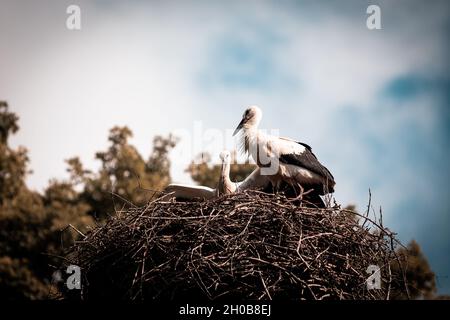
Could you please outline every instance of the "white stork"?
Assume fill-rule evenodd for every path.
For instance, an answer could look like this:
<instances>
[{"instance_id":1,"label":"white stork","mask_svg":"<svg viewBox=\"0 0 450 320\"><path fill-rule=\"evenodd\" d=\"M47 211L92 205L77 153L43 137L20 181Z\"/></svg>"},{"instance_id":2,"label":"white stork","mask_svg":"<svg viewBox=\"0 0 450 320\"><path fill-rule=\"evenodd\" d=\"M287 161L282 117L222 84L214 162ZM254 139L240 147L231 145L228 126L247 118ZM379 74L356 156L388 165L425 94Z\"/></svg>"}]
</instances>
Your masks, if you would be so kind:
<instances>
[{"instance_id":1,"label":"white stork","mask_svg":"<svg viewBox=\"0 0 450 320\"><path fill-rule=\"evenodd\" d=\"M231 155L229 151L225 150L220 153L220 158L222 162L220 176L218 185L217 190L217 195L219 196L225 194L230 194L235 192L238 184L231 181L230 176Z\"/></svg>"},{"instance_id":2,"label":"white stork","mask_svg":"<svg viewBox=\"0 0 450 320\"><path fill-rule=\"evenodd\" d=\"M334 192L335 181L333 176L328 169L321 164L313 153L309 145L289 139L265 134L257 129L262 117L262 111L256 106L250 106L244 113L241 121L234 132L233 136L242 130L241 145L244 152L250 154L261 170L265 169L269 170L275 165L268 178L276 191L283 180L293 186L299 186L302 194L304 190L316 195L316 196Z\"/></svg>"}]
</instances>

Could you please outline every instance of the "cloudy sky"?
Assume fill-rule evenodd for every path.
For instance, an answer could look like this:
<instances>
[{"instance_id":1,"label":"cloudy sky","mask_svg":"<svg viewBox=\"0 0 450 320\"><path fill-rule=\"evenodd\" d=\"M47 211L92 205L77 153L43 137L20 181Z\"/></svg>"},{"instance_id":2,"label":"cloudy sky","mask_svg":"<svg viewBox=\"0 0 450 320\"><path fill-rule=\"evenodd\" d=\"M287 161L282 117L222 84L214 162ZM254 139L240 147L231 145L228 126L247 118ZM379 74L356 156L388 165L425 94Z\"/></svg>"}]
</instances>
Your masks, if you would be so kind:
<instances>
[{"instance_id":1,"label":"cloudy sky","mask_svg":"<svg viewBox=\"0 0 450 320\"><path fill-rule=\"evenodd\" d=\"M29 148L33 173L28 180L30 187L41 191L50 178L66 178L64 159L78 155L88 167L95 169L99 165L94 159L95 152L106 148L108 131L113 125L128 125L134 132L133 142L145 157L150 153L152 137L156 134L178 133L183 139L172 155L172 178L178 182L191 182L184 169L197 152L204 150L216 154L224 148L235 148L230 132L237 124L245 107L256 103L264 110L262 127L310 144L320 159L335 175L337 183L335 198L342 204L354 203L361 211L366 207L369 187L375 209L382 207L385 222L405 242L414 238L421 244L437 276L439 292L450 293L450 209L448 159L450 155L450 51L450 1L216 1L47 1L0 0L0 99L8 101L10 108L20 116L20 132L11 140L14 146L23 145ZM66 28L66 7L76 3L81 9L81 31L71 31ZM369 30L366 26L368 4L378 4L381 9L382 30Z\"/></svg>"}]
</instances>

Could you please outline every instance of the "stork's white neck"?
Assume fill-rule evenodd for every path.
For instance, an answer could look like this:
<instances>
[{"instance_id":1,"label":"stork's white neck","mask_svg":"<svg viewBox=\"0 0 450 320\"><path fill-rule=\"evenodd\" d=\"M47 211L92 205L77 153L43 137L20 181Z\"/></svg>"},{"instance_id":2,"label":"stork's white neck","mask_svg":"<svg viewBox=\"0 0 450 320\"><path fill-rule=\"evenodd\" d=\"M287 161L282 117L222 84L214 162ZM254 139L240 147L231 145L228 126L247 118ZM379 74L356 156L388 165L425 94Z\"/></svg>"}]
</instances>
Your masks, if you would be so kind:
<instances>
[{"instance_id":1,"label":"stork's white neck","mask_svg":"<svg viewBox=\"0 0 450 320\"><path fill-rule=\"evenodd\" d=\"M230 167L230 162L228 161L224 161L222 164L221 171L221 175L225 180L228 179L229 181Z\"/></svg>"},{"instance_id":2,"label":"stork's white neck","mask_svg":"<svg viewBox=\"0 0 450 320\"><path fill-rule=\"evenodd\" d=\"M218 187L219 194L223 194L223 193L227 194L235 191L236 187L230 178L230 162L229 160L227 161L223 161L222 164L221 170L221 174Z\"/></svg>"},{"instance_id":3,"label":"stork's white neck","mask_svg":"<svg viewBox=\"0 0 450 320\"><path fill-rule=\"evenodd\" d=\"M255 162L259 165L261 158L260 160L261 155L264 155L264 159L271 153L268 150L268 142L271 136L270 136L259 130L254 125L253 127L244 129L243 137L244 141L243 142L245 146L245 151L252 157Z\"/></svg>"}]
</instances>

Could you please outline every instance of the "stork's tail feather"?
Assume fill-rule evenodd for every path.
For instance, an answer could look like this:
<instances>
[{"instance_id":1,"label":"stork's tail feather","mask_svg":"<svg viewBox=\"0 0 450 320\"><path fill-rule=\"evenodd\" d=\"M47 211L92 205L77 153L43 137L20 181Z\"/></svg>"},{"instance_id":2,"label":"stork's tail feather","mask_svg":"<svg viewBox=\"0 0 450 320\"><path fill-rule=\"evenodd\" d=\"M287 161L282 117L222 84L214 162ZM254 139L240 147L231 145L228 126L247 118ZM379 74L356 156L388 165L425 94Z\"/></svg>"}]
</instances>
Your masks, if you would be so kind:
<instances>
[{"instance_id":1,"label":"stork's tail feather","mask_svg":"<svg viewBox=\"0 0 450 320\"><path fill-rule=\"evenodd\" d=\"M326 206L324 202L318 193L314 192L315 193L312 193L305 195L304 199L303 199L306 203L318 208L326 208Z\"/></svg>"}]
</instances>

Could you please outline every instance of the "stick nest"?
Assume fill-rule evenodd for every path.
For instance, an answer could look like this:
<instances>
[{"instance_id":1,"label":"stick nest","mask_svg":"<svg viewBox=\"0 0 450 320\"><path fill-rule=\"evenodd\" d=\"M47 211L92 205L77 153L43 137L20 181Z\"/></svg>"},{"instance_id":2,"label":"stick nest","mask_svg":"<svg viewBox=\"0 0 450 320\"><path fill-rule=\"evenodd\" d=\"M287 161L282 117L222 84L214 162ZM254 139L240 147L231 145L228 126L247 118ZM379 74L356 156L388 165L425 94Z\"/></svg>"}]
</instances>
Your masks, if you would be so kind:
<instances>
[{"instance_id":1,"label":"stick nest","mask_svg":"<svg viewBox=\"0 0 450 320\"><path fill-rule=\"evenodd\" d=\"M343 209L335 208L321 209L298 206L283 197L255 191L247 191L204 202L167 202L156 200L143 207L126 209L118 212L104 224L95 228L71 248L67 261L81 266L84 299L105 298L134 299L274 299L278 300L321 299L388 299L395 276L390 272L392 263L396 261L394 236L378 222ZM368 274L367 269L371 264L380 267L381 289L368 290L367 284Z\"/></svg>"}]
</instances>

